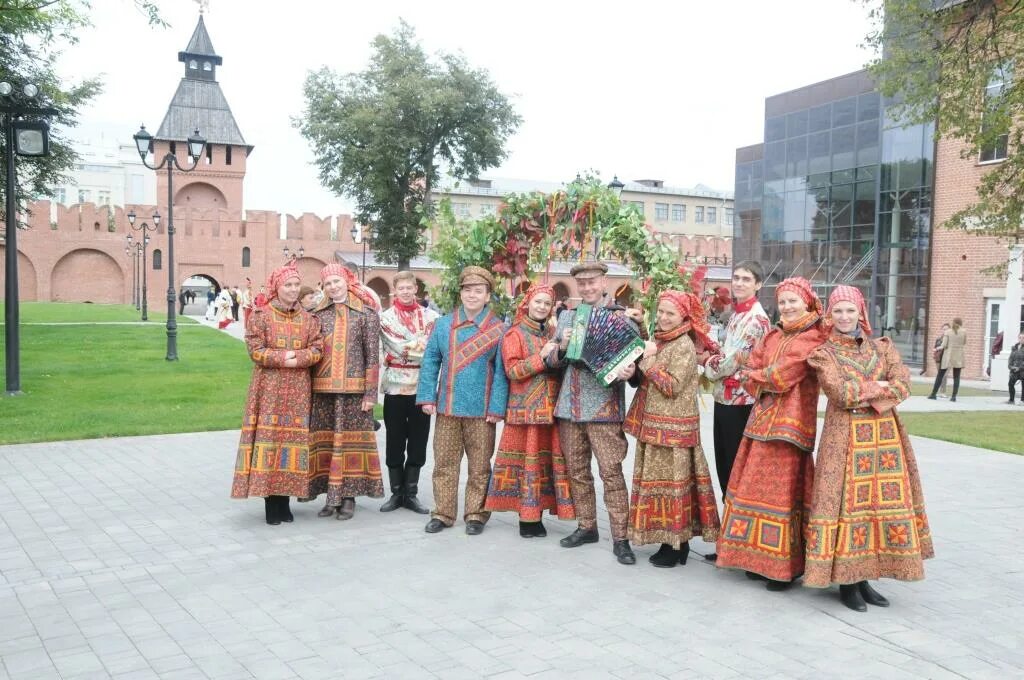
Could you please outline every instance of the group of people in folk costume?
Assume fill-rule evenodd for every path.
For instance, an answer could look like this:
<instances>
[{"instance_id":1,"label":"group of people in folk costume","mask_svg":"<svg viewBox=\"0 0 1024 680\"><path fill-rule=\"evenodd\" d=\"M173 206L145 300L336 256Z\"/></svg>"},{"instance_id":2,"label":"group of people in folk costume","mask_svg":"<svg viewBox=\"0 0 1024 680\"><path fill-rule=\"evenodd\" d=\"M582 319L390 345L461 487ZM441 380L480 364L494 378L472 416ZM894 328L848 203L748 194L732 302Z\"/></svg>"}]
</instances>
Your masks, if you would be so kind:
<instances>
[{"instance_id":1,"label":"group of people in folk costume","mask_svg":"<svg viewBox=\"0 0 1024 680\"><path fill-rule=\"evenodd\" d=\"M402 507L431 516L424 530L436 534L456 524L461 457L468 458L463 515L467 535L481 535L492 511L518 511L521 537L545 537L544 512L578 523L559 545L570 549L599 541L592 459L596 458L617 561L629 565L637 561L631 545L660 545L648 560L658 568L687 563L691 537L717 542L717 552L704 556L780 592L802 576L807 587L839 585L842 602L855 611L889 604L868 582L882 577L918 581L933 550L915 457L894 407L909 396L909 375L890 339L872 337L862 295L855 287L839 286L831 293L826 310L806 279L785 279L775 290L781 320L773 329L757 298L764 274L756 262L743 262L732 273L733 312L720 344L712 338L700 299L690 291L668 290L658 297L655 332L639 361L622 368L608 386L583 363L565 359L576 311L566 309L552 319L555 292L539 282L527 289L509 326L489 306L496 285L490 271L471 265L459 274L459 305L444 317L416 303L416 279L407 271L395 275L395 303L385 312L346 268L332 264L321 271L325 299L312 314L299 305L300 274L290 265L274 271L267 284L269 302L251 313L245 337L254 366L231 495L264 497L267 523L292 522L289 497L307 500L327 494L320 517L353 518L356 496L384 497L372 412L382 384L390 496L379 509L385 513ZM589 261L571 269L582 303L622 313L641 329L642 311L616 306L605 290L607 265ZM699 376L712 382L715 462L724 503L721 519L700 437ZM416 497L432 416L434 420L433 511L427 510ZM627 453L626 433L637 440L631 492L621 467ZM825 426L814 458L819 388L828 398ZM627 412L625 384L638 388ZM505 421L495 455L496 424Z\"/></svg>"}]
</instances>

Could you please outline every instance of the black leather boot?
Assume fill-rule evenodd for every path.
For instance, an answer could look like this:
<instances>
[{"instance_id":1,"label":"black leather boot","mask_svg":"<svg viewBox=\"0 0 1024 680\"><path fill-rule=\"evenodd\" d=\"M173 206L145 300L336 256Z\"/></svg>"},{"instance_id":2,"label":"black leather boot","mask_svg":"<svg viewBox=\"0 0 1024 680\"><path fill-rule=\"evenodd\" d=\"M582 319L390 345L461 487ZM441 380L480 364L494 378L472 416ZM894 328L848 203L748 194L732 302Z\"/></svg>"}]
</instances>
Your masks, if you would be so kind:
<instances>
[{"instance_id":1,"label":"black leather boot","mask_svg":"<svg viewBox=\"0 0 1024 680\"><path fill-rule=\"evenodd\" d=\"M389 482L392 495L388 500L384 502L380 508L380 512L390 512L404 506L404 476L402 467L388 467Z\"/></svg>"},{"instance_id":2,"label":"black leather boot","mask_svg":"<svg viewBox=\"0 0 1024 680\"><path fill-rule=\"evenodd\" d=\"M294 521L294 517L290 509L290 496L277 496L278 517L282 522L291 523Z\"/></svg>"},{"instance_id":3,"label":"black leather boot","mask_svg":"<svg viewBox=\"0 0 1024 680\"><path fill-rule=\"evenodd\" d=\"M890 607L889 601L883 596L872 588L868 581L862 581L857 584L861 595L866 603L874 606L883 607Z\"/></svg>"},{"instance_id":4,"label":"black leather boot","mask_svg":"<svg viewBox=\"0 0 1024 680\"><path fill-rule=\"evenodd\" d=\"M562 538L559 542L560 546L566 548L571 548L578 547L587 543L596 543L599 539L598 531L596 527L592 529L577 528L573 533L566 537Z\"/></svg>"},{"instance_id":5,"label":"black leather boot","mask_svg":"<svg viewBox=\"0 0 1024 680\"><path fill-rule=\"evenodd\" d=\"M844 605L850 609L859 612L867 612L867 606L860 592L858 584L840 585L840 598Z\"/></svg>"},{"instance_id":6,"label":"black leather boot","mask_svg":"<svg viewBox=\"0 0 1024 680\"><path fill-rule=\"evenodd\" d=\"M265 502L265 517L267 525L279 525L281 521L275 496L269 496L264 498Z\"/></svg>"},{"instance_id":7,"label":"black leather boot","mask_svg":"<svg viewBox=\"0 0 1024 680\"><path fill-rule=\"evenodd\" d=\"M627 565L633 565L636 561L635 555L627 539L613 541L613 553L620 564Z\"/></svg>"},{"instance_id":8,"label":"black leather boot","mask_svg":"<svg viewBox=\"0 0 1024 680\"><path fill-rule=\"evenodd\" d=\"M656 553L649 557L649 562L656 567L663 568L670 568L675 567L680 560L681 555L681 551L674 549L668 544L662 544Z\"/></svg>"},{"instance_id":9,"label":"black leather boot","mask_svg":"<svg viewBox=\"0 0 1024 680\"><path fill-rule=\"evenodd\" d=\"M419 514L429 514L430 511L418 501L417 495L418 491L418 483L421 467L406 467L404 471L404 486L403 507Z\"/></svg>"}]
</instances>

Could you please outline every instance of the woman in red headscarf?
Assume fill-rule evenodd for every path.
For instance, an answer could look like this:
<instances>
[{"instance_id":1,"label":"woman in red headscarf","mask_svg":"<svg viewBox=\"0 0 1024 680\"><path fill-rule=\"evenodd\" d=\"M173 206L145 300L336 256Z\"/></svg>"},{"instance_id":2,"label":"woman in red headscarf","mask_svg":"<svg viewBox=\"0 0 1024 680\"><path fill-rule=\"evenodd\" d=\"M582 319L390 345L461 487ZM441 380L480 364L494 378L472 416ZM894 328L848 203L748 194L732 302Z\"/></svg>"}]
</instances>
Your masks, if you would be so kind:
<instances>
[{"instance_id":1,"label":"woman in red headscarf","mask_svg":"<svg viewBox=\"0 0 1024 680\"><path fill-rule=\"evenodd\" d=\"M355 496L384 497L373 413L378 394L380 322L375 302L357 282L353 273L340 264L332 263L322 269L320 275L324 287L325 299L314 313L322 328L324 347L322 358L312 371L312 407L310 421L311 458L313 467L310 497L326 492L326 503L318 516L349 520L355 515Z\"/></svg>"},{"instance_id":2,"label":"woman in red headscarf","mask_svg":"<svg viewBox=\"0 0 1024 680\"><path fill-rule=\"evenodd\" d=\"M709 328L701 301L692 293L669 290L658 296L657 329L638 367L639 387L625 420L623 430L637 438L627 538L638 545L660 543L662 547L648 559L654 566L667 568L686 563L689 552L689 539L696 535L707 541L716 541L719 530L719 516L707 461L701 445L699 428L697 356L699 352L716 352L719 346L708 337Z\"/></svg>"},{"instance_id":3,"label":"woman in red headscarf","mask_svg":"<svg viewBox=\"0 0 1024 680\"><path fill-rule=\"evenodd\" d=\"M291 266L277 268L270 276L267 285L270 295L268 304L252 309L247 321L245 338L249 354L254 364L236 462L231 494L233 498L265 497L266 522L273 525L294 521L289 506L289 496L305 497L309 494L310 476L308 440L310 401L310 367L321 359L322 343L319 321L297 304L301 284L298 270Z\"/></svg>"},{"instance_id":4,"label":"woman in red headscarf","mask_svg":"<svg viewBox=\"0 0 1024 680\"><path fill-rule=\"evenodd\" d=\"M559 372L546 367L545 358L557 349L557 343L553 340L554 324L550 322L554 301L554 288L536 282L530 288L517 308L513 323L501 341L502 358L509 385L505 424L490 478L484 509L488 511L518 511L520 536L526 538L547 536L541 519L545 510L561 519L575 519L575 512L570 492L565 458L561 452L554 417L554 409L560 385Z\"/></svg>"},{"instance_id":5,"label":"woman in red headscarf","mask_svg":"<svg viewBox=\"0 0 1024 680\"><path fill-rule=\"evenodd\" d=\"M861 291L851 286L838 286L830 297L825 323L831 330L827 340L808 360L829 400L817 456L817 469L807 531L805 586L824 588L839 583L842 603L854 610L864 612L867 604L886 607L890 603L873 589L867 581L884 577L907 581L924 579L923 560L934 555L917 464L910 441L894 408L910 395L910 376L890 338L873 339Z\"/></svg>"},{"instance_id":6,"label":"woman in red headscarf","mask_svg":"<svg viewBox=\"0 0 1024 680\"><path fill-rule=\"evenodd\" d=\"M717 549L717 566L743 569L751 579L768 579L767 588L772 591L784 590L804 572L804 530L813 481L814 465L812 455L816 434L818 382L806 359L826 338L821 323L821 304L807 279L797 277L783 280L775 291L780 320L738 375L746 390L756 398L728 485Z\"/></svg>"}]
</instances>

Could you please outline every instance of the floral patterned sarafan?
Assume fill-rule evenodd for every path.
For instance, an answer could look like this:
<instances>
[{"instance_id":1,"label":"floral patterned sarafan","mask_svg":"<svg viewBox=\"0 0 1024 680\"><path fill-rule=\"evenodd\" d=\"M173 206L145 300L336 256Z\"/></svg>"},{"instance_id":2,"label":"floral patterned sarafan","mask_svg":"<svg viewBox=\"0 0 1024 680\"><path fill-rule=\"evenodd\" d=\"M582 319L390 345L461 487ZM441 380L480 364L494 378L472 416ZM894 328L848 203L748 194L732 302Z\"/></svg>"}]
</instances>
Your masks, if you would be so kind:
<instances>
[{"instance_id":1,"label":"floral patterned sarafan","mask_svg":"<svg viewBox=\"0 0 1024 680\"><path fill-rule=\"evenodd\" d=\"M804 585L818 588L886 577L901 580L924 579L923 560L934 555L916 460L909 439L892 407L909 396L909 373L889 339L853 338L833 330L827 342L808 358L829 401L817 459L816 477L807 531L807 555Z\"/></svg>"}]
</instances>

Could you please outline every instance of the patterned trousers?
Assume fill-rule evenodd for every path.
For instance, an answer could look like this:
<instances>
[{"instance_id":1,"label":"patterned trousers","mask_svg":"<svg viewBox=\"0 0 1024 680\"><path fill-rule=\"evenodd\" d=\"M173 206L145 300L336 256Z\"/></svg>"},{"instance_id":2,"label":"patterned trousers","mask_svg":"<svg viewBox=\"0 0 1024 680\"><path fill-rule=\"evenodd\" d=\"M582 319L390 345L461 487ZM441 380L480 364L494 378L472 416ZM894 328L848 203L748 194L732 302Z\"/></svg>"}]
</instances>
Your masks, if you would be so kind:
<instances>
[{"instance_id":1,"label":"patterned trousers","mask_svg":"<svg viewBox=\"0 0 1024 680\"><path fill-rule=\"evenodd\" d=\"M461 462L464 451L467 458L468 476L465 487L464 520L486 522L491 513L483 510L491 471L490 462L494 452L496 426L482 418L461 418L437 414L436 419L433 446L434 453L433 490L435 508L431 516L440 519L448 526L454 525L458 506L458 488Z\"/></svg>"},{"instance_id":2,"label":"patterned trousers","mask_svg":"<svg viewBox=\"0 0 1024 680\"><path fill-rule=\"evenodd\" d=\"M627 488L621 464L627 455L627 442L620 423L575 422L559 418L558 429L560 444L568 466L571 492L575 505L579 527L583 529L596 529L596 496L591 466L591 456L596 458L604 489L604 501L609 514L613 540L626 539L629 509Z\"/></svg>"}]
</instances>

